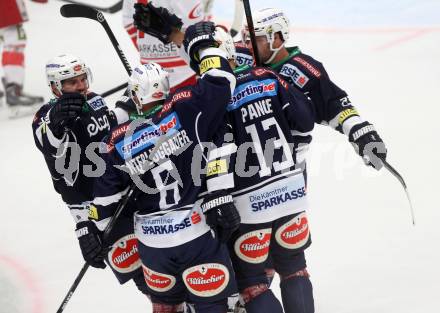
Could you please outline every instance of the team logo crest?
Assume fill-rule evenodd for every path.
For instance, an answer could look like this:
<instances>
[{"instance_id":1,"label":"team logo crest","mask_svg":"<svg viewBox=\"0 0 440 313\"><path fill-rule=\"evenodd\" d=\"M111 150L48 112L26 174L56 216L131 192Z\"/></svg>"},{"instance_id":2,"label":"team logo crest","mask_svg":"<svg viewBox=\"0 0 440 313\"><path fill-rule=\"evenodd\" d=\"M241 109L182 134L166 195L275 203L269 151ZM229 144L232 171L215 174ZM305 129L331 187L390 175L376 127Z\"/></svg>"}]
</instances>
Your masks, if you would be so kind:
<instances>
[{"instance_id":1,"label":"team logo crest","mask_svg":"<svg viewBox=\"0 0 440 313\"><path fill-rule=\"evenodd\" d=\"M265 261L268 257L271 235L271 228L268 228L250 232L243 235L237 239L234 245L234 249L236 254L241 259L249 263L257 264Z\"/></svg>"},{"instance_id":2,"label":"team logo crest","mask_svg":"<svg viewBox=\"0 0 440 313\"><path fill-rule=\"evenodd\" d=\"M149 288L155 291L160 292L165 292L169 290L175 285L176 281L175 277L174 277L170 275L160 273L152 270L143 265L143 269L144 277L146 283Z\"/></svg>"},{"instance_id":3,"label":"team logo crest","mask_svg":"<svg viewBox=\"0 0 440 313\"><path fill-rule=\"evenodd\" d=\"M123 237L117 241L109 252L108 255L112 268L121 273L128 273L133 271L137 269L141 266L141 263L138 252L137 240L133 233Z\"/></svg>"},{"instance_id":4,"label":"team logo crest","mask_svg":"<svg viewBox=\"0 0 440 313\"><path fill-rule=\"evenodd\" d=\"M195 295L202 297L209 297L220 294L227 286L229 282L230 277L228 269L224 266L220 264L216 263L208 263L194 266L185 270L182 275L185 284L189 291Z\"/></svg>"},{"instance_id":5,"label":"team logo crest","mask_svg":"<svg viewBox=\"0 0 440 313\"><path fill-rule=\"evenodd\" d=\"M290 249L298 249L304 247L308 242L310 237L310 233L309 228L307 217L305 211L296 216L291 220L285 224L280 227L276 232L275 237L278 243L285 248Z\"/></svg>"}]
</instances>

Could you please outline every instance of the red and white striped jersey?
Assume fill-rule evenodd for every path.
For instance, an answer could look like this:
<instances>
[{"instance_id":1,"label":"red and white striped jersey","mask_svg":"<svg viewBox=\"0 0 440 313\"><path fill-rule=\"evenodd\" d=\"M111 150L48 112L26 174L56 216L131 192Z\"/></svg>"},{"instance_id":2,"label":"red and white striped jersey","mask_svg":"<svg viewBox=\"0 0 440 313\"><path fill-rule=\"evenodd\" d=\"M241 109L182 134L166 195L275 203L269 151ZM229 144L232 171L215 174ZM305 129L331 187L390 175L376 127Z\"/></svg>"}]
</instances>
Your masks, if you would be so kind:
<instances>
[{"instance_id":1,"label":"red and white striped jersey","mask_svg":"<svg viewBox=\"0 0 440 313\"><path fill-rule=\"evenodd\" d=\"M170 73L170 86L175 86L195 75L195 74L189 66L185 59L183 59L180 53L180 49L175 44L171 43L166 45L157 39L147 34L137 31L133 24L134 4L137 2L146 3L146 0L124 0L123 9L123 24L140 53L141 63L153 61L159 64ZM178 1L172 0L154 0L153 3L155 7L165 7L172 13L178 16L183 22L183 31L190 25L198 22L204 20L204 8L201 0L182 0Z\"/></svg>"},{"instance_id":2,"label":"red and white striped jersey","mask_svg":"<svg viewBox=\"0 0 440 313\"><path fill-rule=\"evenodd\" d=\"M28 16L23 0L0 0L0 28L4 28L12 25L16 25L24 22L28 20Z\"/></svg>"}]
</instances>

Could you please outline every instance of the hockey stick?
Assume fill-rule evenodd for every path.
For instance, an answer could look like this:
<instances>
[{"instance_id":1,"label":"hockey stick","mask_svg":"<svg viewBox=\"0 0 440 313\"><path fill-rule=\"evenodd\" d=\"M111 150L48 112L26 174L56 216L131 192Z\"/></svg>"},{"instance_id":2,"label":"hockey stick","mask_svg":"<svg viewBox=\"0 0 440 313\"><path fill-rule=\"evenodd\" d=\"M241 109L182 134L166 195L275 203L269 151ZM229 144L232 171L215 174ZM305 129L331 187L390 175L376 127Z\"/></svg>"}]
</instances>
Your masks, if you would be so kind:
<instances>
[{"instance_id":1,"label":"hockey stick","mask_svg":"<svg viewBox=\"0 0 440 313\"><path fill-rule=\"evenodd\" d=\"M382 163L383 163L385 168L395 177L399 180L403 187L405 191L407 198L409 202L411 214L412 222L412 223L415 227L415 218L413 206L409 193L407 186L403 178L399 173L399 172L392 167L385 159L381 159Z\"/></svg>"},{"instance_id":2,"label":"hockey stick","mask_svg":"<svg viewBox=\"0 0 440 313\"><path fill-rule=\"evenodd\" d=\"M111 218L103 233L103 247L105 247L108 239L109 235L114 227L115 224L125 207L130 198L133 193L135 186L134 182L129 188L126 194L121 201L118 206L114 214ZM86 273L90 265L87 263L85 263L76 278L62 302L60 306L57 311L57 313L63 312L65 308L72 296L82 279Z\"/></svg>"},{"instance_id":3,"label":"hockey stick","mask_svg":"<svg viewBox=\"0 0 440 313\"><path fill-rule=\"evenodd\" d=\"M69 4L61 6L60 12L63 16L68 18L73 17L79 17L88 18L99 22L104 28L108 36L111 41L113 46L116 51L126 70L128 74L131 74L131 68L120 46L111 29L105 19L103 15L98 11L92 7L87 6L80 4ZM127 87L127 83L124 83L107 91L101 94L102 97L106 97L123 89Z\"/></svg>"},{"instance_id":4,"label":"hockey stick","mask_svg":"<svg viewBox=\"0 0 440 313\"><path fill-rule=\"evenodd\" d=\"M234 8L234 15L233 20L230 31L231 36L234 37L237 35L240 30L242 26L243 18L243 13L244 13L242 4L243 0L235 0Z\"/></svg>"},{"instance_id":5,"label":"hockey stick","mask_svg":"<svg viewBox=\"0 0 440 313\"><path fill-rule=\"evenodd\" d=\"M105 8L85 4L77 1L71 0L61 0L61 1L70 3L72 4L76 4L85 5L91 8L101 11L101 12L110 13L112 14L122 10L123 5L123 1L122 0L117 2L117 3L109 7Z\"/></svg>"},{"instance_id":6,"label":"hockey stick","mask_svg":"<svg viewBox=\"0 0 440 313\"><path fill-rule=\"evenodd\" d=\"M131 68L114 35L102 13L90 7L77 4L68 4L61 6L60 11L61 15L65 17L82 17L95 20L101 23L104 28L128 74L131 75ZM105 243L117 220L125 207L135 188L134 182L129 188L126 194L119 204L114 214L111 218L103 233L103 247ZM63 312L70 299L87 271L89 267L89 263L85 263L65 297L57 311L57 313ZM102 94L103 97L111 94L126 87L127 83L125 83Z\"/></svg>"},{"instance_id":7,"label":"hockey stick","mask_svg":"<svg viewBox=\"0 0 440 313\"><path fill-rule=\"evenodd\" d=\"M126 82L122 84L113 88L102 93L101 95L103 98L111 95L127 87L128 85L128 83Z\"/></svg>"},{"instance_id":8,"label":"hockey stick","mask_svg":"<svg viewBox=\"0 0 440 313\"><path fill-rule=\"evenodd\" d=\"M61 7L60 10L61 15L68 18L74 17L78 17L91 19L99 22L104 28L111 42L126 70L129 75L131 74L131 68L119 44L107 22L103 14L95 9L84 5L76 4L66 4Z\"/></svg>"},{"instance_id":9,"label":"hockey stick","mask_svg":"<svg viewBox=\"0 0 440 313\"><path fill-rule=\"evenodd\" d=\"M250 36L253 49L253 52L255 60L256 66L261 66L258 49L256 41L255 33L252 16L249 0L243 0L244 9L248 26L248 29Z\"/></svg>"}]
</instances>

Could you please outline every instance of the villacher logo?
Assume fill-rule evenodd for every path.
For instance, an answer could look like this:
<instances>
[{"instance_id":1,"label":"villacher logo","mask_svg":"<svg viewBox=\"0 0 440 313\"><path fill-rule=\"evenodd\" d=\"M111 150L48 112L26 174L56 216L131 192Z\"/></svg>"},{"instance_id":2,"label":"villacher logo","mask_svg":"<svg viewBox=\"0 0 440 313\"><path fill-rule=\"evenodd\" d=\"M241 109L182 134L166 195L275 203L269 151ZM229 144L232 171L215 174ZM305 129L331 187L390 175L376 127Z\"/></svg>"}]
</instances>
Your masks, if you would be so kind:
<instances>
[{"instance_id":1,"label":"villacher logo","mask_svg":"<svg viewBox=\"0 0 440 313\"><path fill-rule=\"evenodd\" d=\"M304 248L308 244L310 244L310 234L308 222L307 217L305 212L302 212L291 220L285 224L280 227L276 232L275 237L278 243L282 246L288 249L295 249Z\"/></svg>"},{"instance_id":2,"label":"villacher logo","mask_svg":"<svg viewBox=\"0 0 440 313\"><path fill-rule=\"evenodd\" d=\"M160 273L152 270L143 265L142 264L145 281L149 288L155 291L160 292L165 292L171 289L175 285L176 281L175 277L174 277L170 275Z\"/></svg>"},{"instance_id":3,"label":"villacher logo","mask_svg":"<svg viewBox=\"0 0 440 313\"><path fill-rule=\"evenodd\" d=\"M113 246L108 255L111 262L112 268L118 272L123 273L128 273L133 271L140 267L141 263L138 252L137 240L134 234L129 234L118 240Z\"/></svg>"},{"instance_id":4,"label":"villacher logo","mask_svg":"<svg viewBox=\"0 0 440 313\"><path fill-rule=\"evenodd\" d=\"M267 228L250 232L243 235L237 239L234 245L234 250L237 255L241 259L246 262L254 264L262 263L267 259L269 251L271 235L271 228Z\"/></svg>"},{"instance_id":5,"label":"villacher logo","mask_svg":"<svg viewBox=\"0 0 440 313\"><path fill-rule=\"evenodd\" d=\"M202 297L209 297L220 294L227 286L229 282L230 277L228 269L224 265L216 263L208 263L199 265L189 268L183 272L182 276L185 284L189 291L195 295Z\"/></svg>"}]
</instances>

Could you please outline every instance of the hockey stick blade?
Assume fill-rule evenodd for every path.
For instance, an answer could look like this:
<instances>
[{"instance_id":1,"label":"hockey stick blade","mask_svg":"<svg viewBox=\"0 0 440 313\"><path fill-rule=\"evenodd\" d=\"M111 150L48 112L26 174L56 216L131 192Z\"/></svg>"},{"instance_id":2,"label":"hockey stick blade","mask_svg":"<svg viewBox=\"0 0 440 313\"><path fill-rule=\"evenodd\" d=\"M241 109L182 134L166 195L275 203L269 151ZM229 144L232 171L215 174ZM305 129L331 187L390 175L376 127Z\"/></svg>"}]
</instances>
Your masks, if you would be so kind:
<instances>
[{"instance_id":1,"label":"hockey stick blade","mask_svg":"<svg viewBox=\"0 0 440 313\"><path fill-rule=\"evenodd\" d=\"M118 1L118 2L111 6L106 8L88 5L86 6L88 6L102 12L108 13L112 14L122 10L123 5L123 1ZM68 3L75 4L86 5L86 4L72 0L60 0Z\"/></svg>"},{"instance_id":2,"label":"hockey stick blade","mask_svg":"<svg viewBox=\"0 0 440 313\"><path fill-rule=\"evenodd\" d=\"M101 22L105 19L101 12L100 12L93 8L85 5L77 4L65 4L60 8L60 12L62 16L67 18L78 17L87 18Z\"/></svg>"},{"instance_id":3,"label":"hockey stick blade","mask_svg":"<svg viewBox=\"0 0 440 313\"><path fill-rule=\"evenodd\" d=\"M77 4L67 4L60 7L60 12L63 17L70 18L74 17L81 18L86 18L94 20L100 23L106 32L109 38L125 69L130 76L131 72L131 67L117 40L113 33L104 16L101 12L91 7L85 5Z\"/></svg>"},{"instance_id":4,"label":"hockey stick blade","mask_svg":"<svg viewBox=\"0 0 440 313\"><path fill-rule=\"evenodd\" d=\"M403 187L405 191L410 207L412 222L413 226L415 226L415 217L413 205L408 191L407 186L403 178L399 173L399 172L392 167L385 159L382 159L382 161L386 169L394 176L399 180Z\"/></svg>"}]
</instances>

